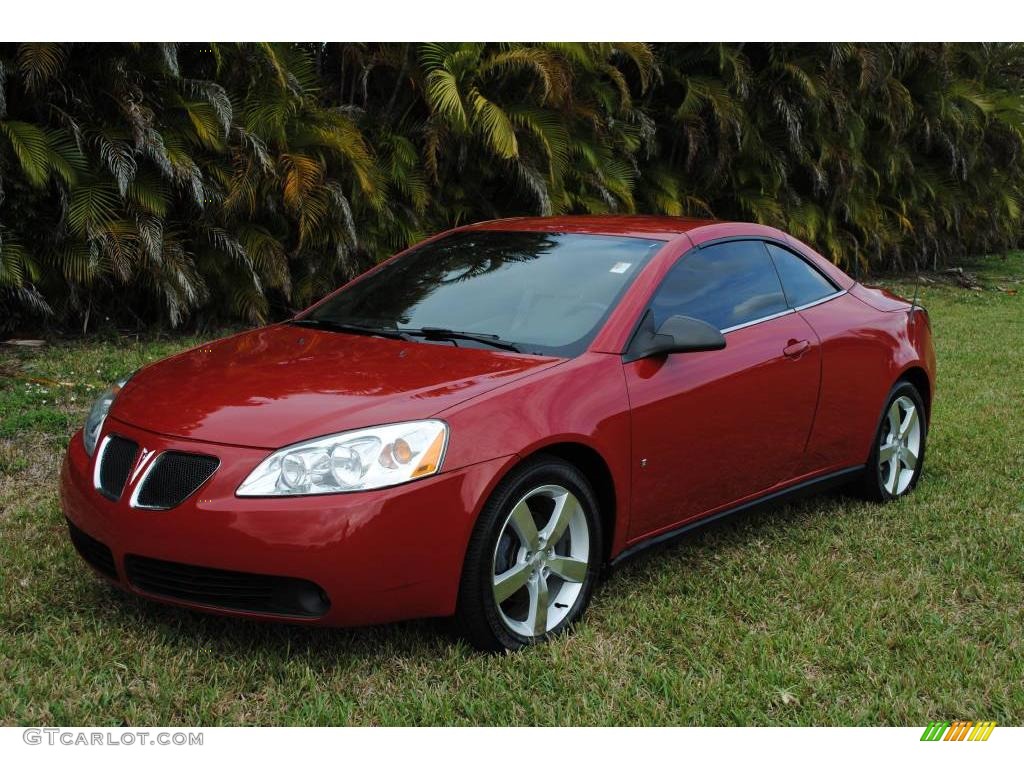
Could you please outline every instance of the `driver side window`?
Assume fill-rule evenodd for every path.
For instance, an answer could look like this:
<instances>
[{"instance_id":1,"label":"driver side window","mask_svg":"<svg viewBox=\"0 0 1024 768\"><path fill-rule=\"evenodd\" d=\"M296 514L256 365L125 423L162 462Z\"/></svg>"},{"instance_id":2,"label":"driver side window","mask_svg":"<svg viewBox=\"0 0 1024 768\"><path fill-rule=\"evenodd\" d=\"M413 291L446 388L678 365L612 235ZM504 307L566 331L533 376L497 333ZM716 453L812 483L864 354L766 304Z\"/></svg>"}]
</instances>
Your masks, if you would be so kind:
<instances>
[{"instance_id":1,"label":"driver side window","mask_svg":"<svg viewBox=\"0 0 1024 768\"><path fill-rule=\"evenodd\" d=\"M652 300L655 329L671 315L684 315L704 320L722 331L788 310L788 305L778 275L762 242L754 240L724 242L694 250L681 257L665 278Z\"/></svg>"}]
</instances>

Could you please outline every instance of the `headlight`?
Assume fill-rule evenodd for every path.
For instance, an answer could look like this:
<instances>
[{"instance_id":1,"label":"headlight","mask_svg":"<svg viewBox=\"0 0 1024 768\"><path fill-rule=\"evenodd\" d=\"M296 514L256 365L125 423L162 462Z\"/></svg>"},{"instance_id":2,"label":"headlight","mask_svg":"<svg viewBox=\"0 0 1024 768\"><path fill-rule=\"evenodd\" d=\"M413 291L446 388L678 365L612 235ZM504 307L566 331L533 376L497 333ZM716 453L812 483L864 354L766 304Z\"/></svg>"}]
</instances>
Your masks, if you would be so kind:
<instances>
[{"instance_id":1,"label":"headlight","mask_svg":"<svg viewBox=\"0 0 1024 768\"><path fill-rule=\"evenodd\" d=\"M449 430L444 422L436 419L387 425L333 435L293 445L276 452L260 464L237 489L236 496L276 496L338 493L387 487L435 474L441 469Z\"/></svg>"},{"instance_id":2,"label":"headlight","mask_svg":"<svg viewBox=\"0 0 1024 768\"><path fill-rule=\"evenodd\" d=\"M87 417L83 431L83 439L86 452L90 457L94 454L99 436L105 419L117 395L130 378L131 374L117 381L114 385L105 390L93 404Z\"/></svg>"}]
</instances>

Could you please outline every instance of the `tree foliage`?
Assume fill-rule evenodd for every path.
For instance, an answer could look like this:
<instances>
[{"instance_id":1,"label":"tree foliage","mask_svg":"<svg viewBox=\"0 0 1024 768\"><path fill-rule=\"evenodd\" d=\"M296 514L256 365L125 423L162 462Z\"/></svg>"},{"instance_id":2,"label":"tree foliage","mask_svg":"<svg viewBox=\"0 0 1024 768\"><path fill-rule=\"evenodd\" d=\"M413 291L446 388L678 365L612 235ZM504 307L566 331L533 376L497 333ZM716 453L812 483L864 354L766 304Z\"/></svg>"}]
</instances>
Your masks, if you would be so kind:
<instances>
[{"instance_id":1,"label":"tree foliage","mask_svg":"<svg viewBox=\"0 0 1024 768\"><path fill-rule=\"evenodd\" d=\"M1004 247L1020 241L1024 135L1024 49L1015 45L923 44L709 44L572 43L558 44L25 44L0 44L0 329L28 321L88 325L97 318L177 325L200 317L261 322L308 303L380 258L439 229L488 217L585 212L646 212L738 218L780 226L809 241L837 263L858 271L937 264L969 251Z\"/></svg>"}]
</instances>

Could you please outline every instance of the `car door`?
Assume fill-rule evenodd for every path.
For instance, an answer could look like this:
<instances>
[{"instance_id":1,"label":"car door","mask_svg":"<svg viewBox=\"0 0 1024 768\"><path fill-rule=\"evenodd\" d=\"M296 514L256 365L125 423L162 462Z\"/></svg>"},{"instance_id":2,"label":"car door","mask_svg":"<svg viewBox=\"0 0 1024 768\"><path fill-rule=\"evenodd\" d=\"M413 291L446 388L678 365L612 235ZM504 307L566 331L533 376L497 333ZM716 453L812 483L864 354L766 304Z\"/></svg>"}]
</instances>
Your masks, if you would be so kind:
<instances>
[{"instance_id":1,"label":"car door","mask_svg":"<svg viewBox=\"0 0 1024 768\"><path fill-rule=\"evenodd\" d=\"M655 293L649 308L656 328L671 314L694 316L719 328L728 340L725 349L648 358L624 363L631 413L633 461L633 496L630 539L660 531L742 501L797 474L814 417L820 377L820 345L811 327L788 304L780 280L762 240L736 240L699 247L679 258Z\"/></svg>"}]
</instances>

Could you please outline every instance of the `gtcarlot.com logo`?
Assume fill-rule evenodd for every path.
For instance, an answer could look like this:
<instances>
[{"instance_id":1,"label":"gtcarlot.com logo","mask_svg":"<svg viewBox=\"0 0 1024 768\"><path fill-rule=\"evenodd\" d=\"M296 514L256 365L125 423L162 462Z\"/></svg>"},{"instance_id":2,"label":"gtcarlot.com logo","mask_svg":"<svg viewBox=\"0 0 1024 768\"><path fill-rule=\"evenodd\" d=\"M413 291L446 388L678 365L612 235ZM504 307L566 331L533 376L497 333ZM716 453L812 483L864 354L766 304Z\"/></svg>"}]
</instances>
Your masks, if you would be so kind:
<instances>
[{"instance_id":1,"label":"gtcarlot.com logo","mask_svg":"<svg viewBox=\"0 0 1024 768\"><path fill-rule=\"evenodd\" d=\"M107 730L98 730L67 728L25 728L22 738L25 744L32 745L63 746L202 746L204 734L200 732L184 731L137 731L117 729Z\"/></svg>"}]
</instances>

